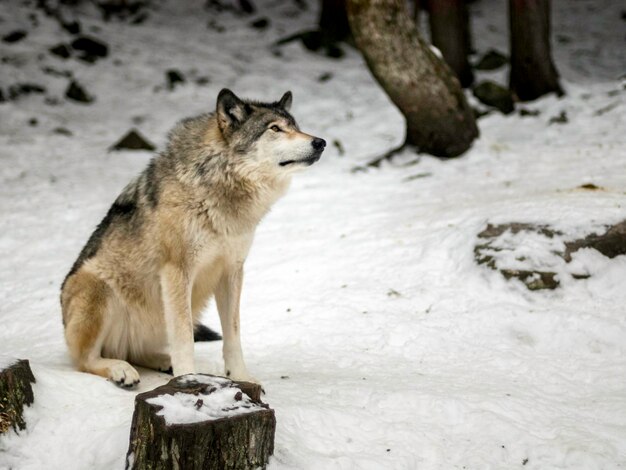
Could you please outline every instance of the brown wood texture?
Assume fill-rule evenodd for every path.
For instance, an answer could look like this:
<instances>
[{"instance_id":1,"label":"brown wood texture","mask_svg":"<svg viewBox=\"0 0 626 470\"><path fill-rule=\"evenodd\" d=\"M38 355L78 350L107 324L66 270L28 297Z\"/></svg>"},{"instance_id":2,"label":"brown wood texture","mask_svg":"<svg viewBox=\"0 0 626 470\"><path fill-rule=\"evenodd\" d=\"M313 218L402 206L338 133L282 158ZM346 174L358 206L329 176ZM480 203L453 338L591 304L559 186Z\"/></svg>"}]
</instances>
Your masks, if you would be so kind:
<instances>
[{"instance_id":1,"label":"brown wood texture","mask_svg":"<svg viewBox=\"0 0 626 470\"><path fill-rule=\"evenodd\" d=\"M0 434L4 433L11 429L15 431L26 429L26 423L23 417L23 411L24 405L29 405L33 403L34 397L31 383L35 383L35 378L30 368L29 360L16 360L16 362L4 369L0 371Z\"/></svg>"},{"instance_id":2,"label":"brown wood texture","mask_svg":"<svg viewBox=\"0 0 626 470\"><path fill-rule=\"evenodd\" d=\"M261 405L263 409L249 413L195 423L166 425L164 417L156 415L161 407L148 403L149 399L166 394L185 393L196 395L203 393L210 393L210 385L196 382L180 383L176 377L166 384L151 391L139 394L136 398L126 465L126 469L155 469L238 470L264 468L273 452L276 421L274 411L260 401L261 389L260 385L244 382L232 382L236 387L249 396L254 403Z\"/></svg>"},{"instance_id":3,"label":"brown wood texture","mask_svg":"<svg viewBox=\"0 0 626 470\"><path fill-rule=\"evenodd\" d=\"M466 151L478 134L474 115L456 78L444 60L437 57L430 47L419 35L416 27L408 14L406 3L402 0L347 0L348 16L354 39L373 75L406 118L406 143L415 147L420 151L442 157L455 157Z\"/></svg>"}]
</instances>

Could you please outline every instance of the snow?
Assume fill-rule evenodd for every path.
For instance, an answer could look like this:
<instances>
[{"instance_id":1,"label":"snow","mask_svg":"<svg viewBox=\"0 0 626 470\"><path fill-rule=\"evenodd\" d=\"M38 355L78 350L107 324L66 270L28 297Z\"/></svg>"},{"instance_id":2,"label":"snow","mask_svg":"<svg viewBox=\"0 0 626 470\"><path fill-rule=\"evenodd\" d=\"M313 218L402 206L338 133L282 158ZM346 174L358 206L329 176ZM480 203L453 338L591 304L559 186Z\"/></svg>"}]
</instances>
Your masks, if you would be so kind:
<instances>
[{"instance_id":1,"label":"snow","mask_svg":"<svg viewBox=\"0 0 626 470\"><path fill-rule=\"evenodd\" d=\"M4 355L0 355L0 371L1 371L11 366L16 363L19 359L9 356Z\"/></svg>"},{"instance_id":2,"label":"snow","mask_svg":"<svg viewBox=\"0 0 626 470\"><path fill-rule=\"evenodd\" d=\"M561 99L550 96L520 107L541 112L537 117L493 113L479 120L481 136L463 158L446 161L408 151L380 169L354 173L353 169L403 141L403 119L370 75L361 57L349 48L341 61L307 53L297 42L275 49L274 40L315 25L316 9L301 11L295 2L266 2L257 16L269 16L272 26L262 31L246 27L247 19L203 10L201 2L157 2L145 23L129 27L114 20L104 24L86 3L83 29L110 44L111 56L92 65L50 57L46 49L70 37L40 13L34 28L22 3L0 12L2 34L24 26L30 35L13 45L2 44L1 87L23 80L46 85L48 97L59 97L60 105L47 105L40 94L0 104L0 353L29 359L36 379L34 404L26 410L28 430L0 437L0 469L110 469L124 466L135 395L166 383L170 376L141 369L142 383L136 392L121 390L101 378L75 371L66 352L58 300L59 286L87 238L125 184L145 166L151 154L106 151L133 126L162 149L168 131L179 119L212 109L219 90L226 85L242 96L277 100L288 88L294 92L293 112L303 130L330 142L321 161L293 179L292 188L260 225L247 265L242 302L242 341L249 371L261 380L277 419L276 447L269 469L452 469L456 468L617 469L626 464L626 256L608 259L588 249L577 252L567 266L555 266L566 274L588 271L590 279L575 280L565 275L558 290L535 292L475 262L473 249L485 225L515 222L546 224L576 239L626 218L626 94L620 78L626 62L620 6L609 0L557 1L553 2L554 55L567 95ZM472 3L474 47L482 54L491 47L507 53L506 2L483 0ZM43 73L44 66L71 72L97 100L88 107L62 99L68 79ZM523 233L514 242L538 263L556 263L548 241ZM196 345L197 372L222 373L220 342ZM178 67L189 80L172 91L165 90L165 70ZM204 315L207 325L220 329L214 306ZM505 83L507 74L501 70L479 75ZM564 110L569 120L564 124L548 124ZM72 131L72 137L52 132L59 126ZM593 192L579 188L588 182L602 188ZM207 28L208 22L219 23L225 31ZM194 84L198 77L209 77L206 86Z\"/></svg>"},{"instance_id":3,"label":"snow","mask_svg":"<svg viewBox=\"0 0 626 470\"><path fill-rule=\"evenodd\" d=\"M179 392L174 394L165 394L146 400L148 404L163 407L157 412L157 416L163 416L167 425L197 423L236 416L262 410L263 407L251 401L249 396L243 393L228 380L217 377L212 377L202 374L189 374L178 380L182 383L195 382L210 385L213 390L208 393L201 392L197 395Z\"/></svg>"}]
</instances>

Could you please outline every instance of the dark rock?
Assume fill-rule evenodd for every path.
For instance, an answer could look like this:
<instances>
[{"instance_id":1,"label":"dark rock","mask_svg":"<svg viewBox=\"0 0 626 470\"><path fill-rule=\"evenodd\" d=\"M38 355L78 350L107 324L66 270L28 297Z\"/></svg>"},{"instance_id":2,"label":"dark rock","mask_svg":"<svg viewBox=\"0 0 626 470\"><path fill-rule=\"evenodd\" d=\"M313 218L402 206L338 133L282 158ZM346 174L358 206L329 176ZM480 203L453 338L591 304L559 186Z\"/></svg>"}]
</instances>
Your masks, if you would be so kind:
<instances>
[{"instance_id":1,"label":"dark rock","mask_svg":"<svg viewBox=\"0 0 626 470\"><path fill-rule=\"evenodd\" d=\"M342 48L336 43L331 43L333 44L328 44L325 49L326 56L337 59L342 58L345 54Z\"/></svg>"},{"instance_id":2,"label":"dark rock","mask_svg":"<svg viewBox=\"0 0 626 470\"><path fill-rule=\"evenodd\" d=\"M77 58L83 62L90 64L94 64L98 59L99 61L99 57L92 55L86 54L82 54Z\"/></svg>"},{"instance_id":3,"label":"dark rock","mask_svg":"<svg viewBox=\"0 0 626 470\"><path fill-rule=\"evenodd\" d=\"M58 77L71 78L72 76L72 72L68 70L59 70L52 67L43 67L42 70L45 73L52 76Z\"/></svg>"},{"instance_id":4,"label":"dark rock","mask_svg":"<svg viewBox=\"0 0 626 470\"><path fill-rule=\"evenodd\" d=\"M550 118L549 123L550 124L564 124L569 122L569 120L565 111L561 111L561 113L557 116Z\"/></svg>"},{"instance_id":5,"label":"dark rock","mask_svg":"<svg viewBox=\"0 0 626 470\"><path fill-rule=\"evenodd\" d=\"M531 110L524 108L523 108L519 110L519 115L523 117L535 117L541 114L539 110Z\"/></svg>"},{"instance_id":6,"label":"dark rock","mask_svg":"<svg viewBox=\"0 0 626 470\"><path fill-rule=\"evenodd\" d=\"M321 82L325 82L330 80L333 76L334 75L330 72L325 72L318 77L318 81Z\"/></svg>"},{"instance_id":7,"label":"dark rock","mask_svg":"<svg viewBox=\"0 0 626 470\"><path fill-rule=\"evenodd\" d=\"M76 21L71 21L73 22L61 22L61 26L64 30L73 35L75 35L80 34L81 30L81 28L80 24Z\"/></svg>"},{"instance_id":8,"label":"dark rock","mask_svg":"<svg viewBox=\"0 0 626 470\"><path fill-rule=\"evenodd\" d=\"M71 55L71 50L68 46L68 45L62 43L57 45L50 48L49 51L52 54L62 58L65 59L69 58Z\"/></svg>"},{"instance_id":9,"label":"dark rock","mask_svg":"<svg viewBox=\"0 0 626 470\"><path fill-rule=\"evenodd\" d=\"M320 30L306 30L280 39L273 45L277 46L281 46L297 40L301 41L305 48L313 52L323 52L327 57L336 58L340 58L344 56L344 52L337 41L335 41L330 38Z\"/></svg>"},{"instance_id":10,"label":"dark rock","mask_svg":"<svg viewBox=\"0 0 626 470\"><path fill-rule=\"evenodd\" d=\"M269 19L264 17L256 20L250 23L250 26L256 29L262 30L267 28L268 27L270 23Z\"/></svg>"},{"instance_id":11,"label":"dark rock","mask_svg":"<svg viewBox=\"0 0 626 470\"><path fill-rule=\"evenodd\" d=\"M335 147L337 150L339 155L342 156L345 154L345 151L343 146L340 140L336 139L335 138L332 142L332 143Z\"/></svg>"},{"instance_id":12,"label":"dark rock","mask_svg":"<svg viewBox=\"0 0 626 470\"><path fill-rule=\"evenodd\" d=\"M57 127L53 129L53 133L66 136L72 136L73 134L71 131L64 127Z\"/></svg>"},{"instance_id":13,"label":"dark rock","mask_svg":"<svg viewBox=\"0 0 626 470\"><path fill-rule=\"evenodd\" d=\"M156 149L156 147L145 139L137 130L131 129L128 133L109 149L114 151L119 150L143 150L152 151Z\"/></svg>"},{"instance_id":14,"label":"dark rock","mask_svg":"<svg viewBox=\"0 0 626 470\"><path fill-rule=\"evenodd\" d=\"M45 98L44 103L47 105L52 106L56 106L60 104L61 104L61 102L59 98L55 97L49 97L49 96Z\"/></svg>"},{"instance_id":15,"label":"dark rock","mask_svg":"<svg viewBox=\"0 0 626 470\"><path fill-rule=\"evenodd\" d=\"M84 103L90 103L94 101L94 98L86 92L86 91L79 83L74 80L72 80L68 86L65 93L66 98L77 102Z\"/></svg>"},{"instance_id":16,"label":"dark rock","mask_svg":"<svg viewBox=\"0 0 626 470\"><path fill-rule=\"evenodd\" d=\"M17 83L19 84L11 85L8 89L8 98L12 100L16 99L23 95L36 94L40 94L45 93L46 89L42 86L37 84L29 83Z\"/></svg>"},{"instance_id":17,"label":"dark rock","mask_svg":"<svg viewBox=\"0 0 626 470\"><path fill-rule=\"evenodd\" d=\"M252 2L248 0L239 0L239 4L242 11L247 14L251 14L255 12L255 8Z\"/></svg>"},{"instance_id":18,"label":"dark rock","mask_svg":"<svg viewBox=\"0 0 626 470\"><path fill-rule=\"evenodd\" d=\"M504 114L511 114L514 110L514 104L511 91L504 87L492 81L483 81L475 86L473 89L474 96L481 102L486 105L496 108Z\"/></svg>"},{"instance_id":19,"label":"dark rock","mask_svg":"<svg viewBox=\"0 0 626 470\"><path fill-rule=\"evenodd\" d=\"M566 242L566 249L564 255L566 261L571 261L571 254L582 248L591 248L597 250L605 256L612 258L617 256L626 254L626 220L608 228L606 232L600 235L592 234L584 238L570 242Z\"/></svg>"},{"instance_id":20,"label":"dark rock","mask_svg":"<svg viewBox=\"0 0 626 470\"><path fill-rule=\"evenodd\" d=\"M303 45L309 50L315 52L321 48L323 44L323 38L322 33L318 30L311 31L306 31L301 34L300 39Z\"/></svg>"},{"instance_id":21,"label":"dark rock","mask_svg":"<svg viewBox=\"0 0 626 470\"><path fill-rule=\"evenodd\" d=\"M586 183L581 185L577 188L590 191L601 191L605 189L592 183Z\"/></svg>"},{"instance_id":22,"label":"dark rock","mask_svg":"<svg viewBox=\"0 0 626 470\"><path fill-rule=\"evenodd\" d=\"M210 78L208 77L204 77L198 77L195 81L196 84L202 86L206 85L210 83Z\"/></svg>"},{"instance_id":23,"label":"dark rock","mask_svg":"<svg viewBox=\"0 0 626 470\"><path fill-rule=\"evenodd\" d=\"M512 278L516 278L523 282L529 290L534 291L548 289L553 290L557 288L560 284L556 277L556 273L550 272L519 270L505 269L500 269L502 275L508 280Z\"/></svg>"},{"instance_id":24,"label":"dark rock","mask_svg":"<svg viewBox=\"0 0 626 470\"><path fill-rule=\"evenodd\" d=\"M102 16L105 21L108 21L112 18L116 18L120 20L127 20L135 15L139 16L144 8L146 7L148 2L140 0L138 1L126 0L122 1L116 0L101 0L96 3L101 11Z\"/></svg>"},{"instance_id":25,"label":"dark rock","mask_svg":"<svg viewBox=\"0 0 626 470\"><path fill-rule=\"evenodd\" d=\"M2 89L0 89L0 103L2 103L6 101L6 99L4 95L4 93Z\"/></svg>"},{"instance_id":26,"label":"dark rock","mask_svg":"<svg viewBox=\"0 0 626 470\"><path fill-rule=\"evenodd\" d=\"M97 58L103 58L108 56L108 47L105 43L98 39L92 37L86 36L80 36L71 42L71 46L76 50L83 52L85 58L86 57L90 56Z\"/></svg>"},{"instance_id":27,"label":"dark rock","mask_svg":"<svg viewBox=\"0 0 626 470\"><path fill-rule=\"evenodd\" d=\"M480 58L478 62L475 66L475 69L480 70L494 70L499 68L503 66L508 63L508 57L501 53L495 50L491 49Z\"/></svg>"},{"instance_id":28,"label":"dark rock","mask_svg":"<svg viewBox=\"0 0 626 470\"><path fill-rule=\"evenodd\" d=\"M19 41L23 39L27 36L27 32L22 30L16 30L2 37L3 42L8 43L14 43Z\"/></svg>"},{"instance_id":29,"label":"dark rock","mask_svg":"<svg viewBox=\"0 0 626 470\"><path fill-rule=\"evenodd\" d=\"M474 246L474 256L476 263L498 271L507 279L516 278L523 282L529 290L554 289L559 286L559 281L553 272L535 270L513 269L496 265L495 252L506 250L514 250L516 247L507 247L501 243L494 243L506 232L514 234L525 231L538 233L548 238L564 234L547 226L523 223L507 223L509 224L493 225L489 224L478 236L481 241ZM565 248L564 252L554 252L554 254L562 258L567 263L572 262L572 254L582 248L588 248L593 249L610 258L626 254L626 220L608 227L603 234L592 234L580 239L564 242ZM598 191L603 189L592 183L587 183L578 188L593 191ZM590 277L588 273L571 273L573 279L586 279ZM523 262L523 257L518 259Z\"/></svg>"},{"instance_id":30,"label":"dark rock","mask_svg":"<svg viewBox=\"0 0 626 470\"><path fill-rule=\"evenodd\" d=\"M183 74L179 70L175 69L170 69L166 71L167 86L169 90L175 89L176 85L185 83L186 80Z\"/></svg>"},{"instance_id":31,"label":"dark rock","mask_svg":"<svg viewBox=\"0 0 626 470\"><path fill-rule=\"evenodd\" d=\"M520 280L529 290L533 291L547 289L555 289L559 286L559 282L556 278L556 273L547 271L512 269L499 266L496 263L493 252L514 249L512 248L501 248L494 246L493 242L498 240L502 235L508 232L514 234L524 231L540 233L548 238L552 238L556 235L561 235L561 233L545 225L539 225L524 223L513 223L496 225L488 224L486 228L477 235L482 241L474 246L474 257L477 264L485 266L493 270L499 271L505 279L509 280L514 278Z\"/></svg>"},{"instance_id":32,"label":"dark rock","mask_svg":"<svg viewBox=\"0 0 626 470\"><path fill-rule=\"evenodd\" d=\"M30 120L29 118L28 124L33 127L38 125L38 120L35 118L31 118Z\"/></svg>"},{"instance_id":33,"label":"dark rock","mask_svg":"<svg viewBox=\"0 0 626 470\"><path fill-rule=\"evenodd\" d=\"M496 225L488 224L486 228L478 234L478 238L493 238L498 237L509 230L512 234L516 234L522 231L533 231L541 234L549 238L552 238L556 235L562 235L562 232L553 229L546 225L541 225L525 223L518 223L515 222L511 223Z\"/></svg>"}]
</instances>

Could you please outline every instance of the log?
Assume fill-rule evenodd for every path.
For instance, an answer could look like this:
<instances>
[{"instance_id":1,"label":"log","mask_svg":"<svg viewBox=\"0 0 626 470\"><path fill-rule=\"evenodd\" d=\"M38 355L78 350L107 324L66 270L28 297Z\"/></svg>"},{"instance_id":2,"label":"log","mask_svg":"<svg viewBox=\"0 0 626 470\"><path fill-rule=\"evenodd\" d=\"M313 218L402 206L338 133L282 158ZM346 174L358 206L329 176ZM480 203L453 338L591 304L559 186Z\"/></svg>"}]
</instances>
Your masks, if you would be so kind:
<instances>
[{"instance_id":1,"label":"log","mask_svg":"<svg viewBox=\"0 0 626 470\"><path fill-rule=\"evenodd\" d=\"M276 421L274 411L260 400L261 386L246 382L235 382L225 378L202 374L189 374L172 379L168 383L153 390L137 395L131 427L130 440L126 461L126 469L181 469L208 470L219 469L236 470L264 468L273 452Z\"/></svg>"},{"instance_id":2,"label":"log","mask_svg":"<svg viewBox=\"0 0 626 470\"><path fill-rule=\"evenodd\" d=\"M15 432L26 429L26 425L23 415L23 411L24 405L30 405L35 401L31 384L36 381L29 364L28 360L11 359L11 361L0 357L0 435L12 428Z\"/></svg>"}]
</instances>

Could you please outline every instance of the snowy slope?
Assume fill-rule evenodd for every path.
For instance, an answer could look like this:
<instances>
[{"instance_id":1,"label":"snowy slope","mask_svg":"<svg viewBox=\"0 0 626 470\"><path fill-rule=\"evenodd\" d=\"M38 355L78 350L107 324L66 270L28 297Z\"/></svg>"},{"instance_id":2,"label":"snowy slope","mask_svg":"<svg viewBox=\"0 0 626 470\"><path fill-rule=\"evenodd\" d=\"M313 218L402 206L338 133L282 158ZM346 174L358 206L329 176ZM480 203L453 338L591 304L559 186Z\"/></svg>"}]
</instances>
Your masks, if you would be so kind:
<instances>
[{"instance_id":1,"label":"snowy slope","mask_svg":"<svg viewBox=\"0 0 626 470\"><path fill-rule=\"evenodd\" d=\"M0 438L0 469L122 469L135 393L118 389L101 378L74 371L66 354L58 302L59 286L86 239L122 187L150 158L149 153L107 153L107 148L133 126L162 148L167 131L178 119L212 109L218 91L226 85L245 97L276 99L289 88L294 92L293 112L304 131L342 142L344 156L331 144L318 164L296 177L290 191L261 224L248 261L242 305L243 342L249 369L265 383L266 400L276 411L278 425L272 469L614 469L626 467L626 256L609 259L584 252L577 261L591 269L591 279L565 282L557 291L534 292L474 263L473 248L485 224L515 221L551 224L574 238L626 218L626 93L618 80L626 64L619 1L554 1L554 34L570 37L570 42L555 42L555 56L568 95L561 100L551 96L523 107L541 111L538 117L490 115L480 120L481 137L464 157L447 162L407 152L379 170L355 173L350 170L402 141L403 121L352 49L340 62L310 53L297 44L270 48L275 39L315 25L316 10L302 10L293 2L269 2L248 19L206 12L198 1L158 3L144 24L129 27L116 21L105 23L89 8L81 22L85 31L108 42L111 56L92 65L50 56L46 48L71 38L54 22L39 14L36 28L19 2L0 10L0 33L5 34L22 26L30 35L13 45L1 43L0 87L24 80L44 84L59 105L48 105L41 94L0 105L0 355L30 359L37 380L34 405L27 411L28 431ZM492 46L506 52L506 2L482 0L473 4L475 46L481 53ZM44 67L70 71L97 99L91 106L63 100L68 79L42 73ZM197 366L200 372L221 373L221 343L196 345ZM165 69L178 67L190 81L170 92L165 89ZM144 370L139 393L165 383L170 376ZM243 25L261 16L270 16L272 26L263 32ZM206 313L206 324L218 328L217 314L212 306ZM570 122L547 125L564 110ZM597 192L578 188L586 182L603 188ZM72 137L52 132L57 126L71 130ZM209 77L206 86L193 83L196 77ZM317 77L330 72L333 78L321 83ZM210 18L225 29L207 28Z\"/></svg>"}]
</instances>

